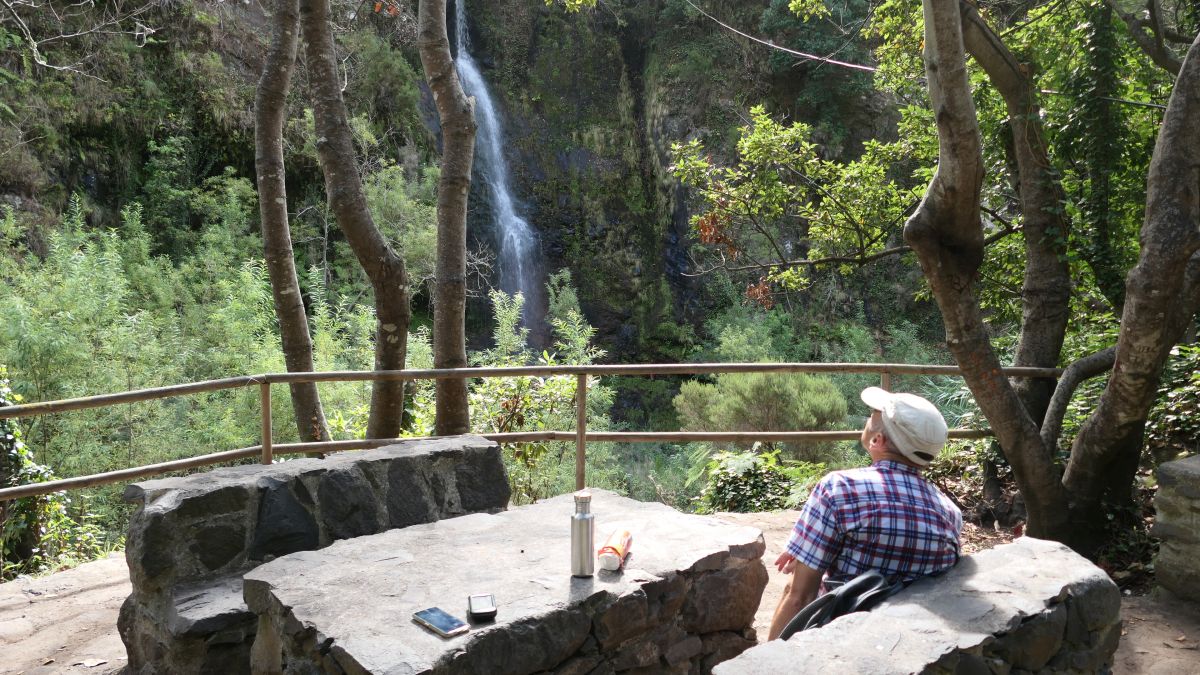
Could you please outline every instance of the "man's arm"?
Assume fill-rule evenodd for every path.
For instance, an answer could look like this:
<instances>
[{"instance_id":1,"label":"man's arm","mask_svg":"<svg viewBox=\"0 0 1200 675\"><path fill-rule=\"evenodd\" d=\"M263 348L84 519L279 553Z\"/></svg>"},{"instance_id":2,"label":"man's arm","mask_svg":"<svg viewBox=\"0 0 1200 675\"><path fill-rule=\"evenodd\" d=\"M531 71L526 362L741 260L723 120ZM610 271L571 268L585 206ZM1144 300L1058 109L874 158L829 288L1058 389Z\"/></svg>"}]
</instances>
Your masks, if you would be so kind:
<instances>
[{"instance_id":1,"label":"man's arm","mask_svg":"<svg viewBox=\"0 0 1200 675\"><path fill-rule=\"evenodd\" d=\"M775 640L786 626L797 613L816 598L822 578L822 573L797 561L785 551L776 561L776 566L785 573L791 572L792 576L776 609L770 626L768 640Z\"/></svg>"}]
</instances>

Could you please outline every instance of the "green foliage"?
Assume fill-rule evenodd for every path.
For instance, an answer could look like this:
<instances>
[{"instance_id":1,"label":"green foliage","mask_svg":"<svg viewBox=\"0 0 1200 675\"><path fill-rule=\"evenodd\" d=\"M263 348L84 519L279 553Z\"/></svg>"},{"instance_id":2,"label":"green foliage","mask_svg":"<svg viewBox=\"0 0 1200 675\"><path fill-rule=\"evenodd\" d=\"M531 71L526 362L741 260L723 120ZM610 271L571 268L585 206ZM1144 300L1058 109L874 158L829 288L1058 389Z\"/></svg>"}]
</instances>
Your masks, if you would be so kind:
<instances>
[{"instance_id":1,"label":"green foliage","mask_svg":"<svg viewBox=\"0 0 1200 675\"><path fill-rule=\"evenodd\" d=\"M749 512L766 511L798 506L806 500L813 486L827 472L824 464L803 462L781 462L778 451L762 453L751 451L736 452L722 451L710 456L704 467L708 482L698 498L698 511L706 513L721 512Z\"/></svg>"},{"instance_id":2,"label":"green foliage","mask_svg":"<svg viewBox=\"0 0 1200 675\"><path fill-rule=\"evenodd\" d=\"M409 277L415 291L421 290L433 279L436 256L436 189L439 171L432 167L411 180L403 168L385 159L379 168L364 177L364 190L368 205L376 224L404 259Z\"/></svg>"},{"instance_id":3,"label":"green foliage","mask_svg":"<svg viewBox=\"0 0 1200 675\"><path fill-rule=\"evenodd\" d=\"M0 503L0 581L6 581L17 575L50 571L76 560L89 560L103 551L99 528L91 523L92 516L84 510L75 521L67 514L71 501L61 492ZM36 462L32 452L23 441L21 430L11 419L0 419L0 488L50 481L57 478L49 468ZM10 390L5 367L0 365L0 407L21 403L21 397Z\"/></svg>"},{"instance_id":4,"label":"green foliage","mask_svg":"<svg viewBox=\"0 0 1200 675\"><path fill-rule=\"evenodd\" d=\"M573 375L540 377L484 378L470 384L468 391L472 430L477 433L498 433L571 429L574 425L577 382ZM523 296L494 291L491 295L495 324L492 348L471 354L472 364L496 367L540 364L589 364L605 353L591 344L595 331L580 315L567 274L553 275L549 293L556 298L559 315L551 318L556 350L535 356L527 346L528 329L521 326ZM571 442L521 442L503 446L515 503L529 503L574 489L575 448ZM611 444L590 444L588 448L588 485L627 492L629 483ZM412 390L412 400L406 415L409 425L405 433L419 437L433 432L435 401L431 384L419 383ZM613 391L597 378L588 378L587 428L601 430L611 428L607 412L612 407ZM428 331L420 330L410 338L409 367L428 367L432 360Z\"/></svg>"},{"instance_id":5,"label":"green foliage","mask_svg":"<svg viewBox=\"0 0 1200 675\"><path fill-rule=\"evenodd\" d=\"M707 464L708 484L701 496L703 512L753 512L774 510L783 508L791 491L790 482L778 463L778 453L732 452L722 451L713 455Z\"/></svg>"},{"instance_id":6,"label":"green foliage","mask_svg":"<svg viewBox=\"0 0 1200 675\"><path fill-rule=\"evenodd\" d=\"M195 181L193 147L189 139L183 136L171 136L161 144L151 140L149 144L150 158L146 165L147 178L143 185L143 198L147 206L143 214L145 224L153 231L160 232L164 252L179 254L194 245L194 237L191 232L191 195Z\"/></svg>"},{"instance_id":7,"label":"green foliage","mask_svg":"<svg viewBox=\"0 0 1200 675\"><path fill-rule=\"evenodd\" d=\"M569 11L578 11L584 8L595 7L597 0L545 0L546 6L553 6L556 2L560 2Z\"/></svg>"},{"instance_id":8,"label":"green foliage","mask_svg":"<svg viewBox=\"0 0 1200 675\"><path fill-rule=\"evenodd\" d=\"M1068 363L1116 344L1120 325L1119 319L1108 312L1098 311L1093 307L1088 311L1078 309L1062 350L1062 363ZM1065 464L1069 456L1071 442L1084 422L1096 408L1107 381L1108 377L1095 377L1081 383L1069 403L1063 421L1063 429L1059 440L1056 457L1059 462ZM1082 300L1073 300L1073 308Z\"/></svg>"},{"instance_id":9,"label":"green foliage","mask_svg":"<svg viewBox=\"0 0 1200 675\"><path fill-rule=\"evenodd\" d=\"M843 422L847 413L846 401L831 382L823 378L800 374L731 373L718 375L712 385L695 380L684 383L673 403L679 416L682 429L688 431L767 431L820 430L833 428ZM786 444L789 455L812 460L821 456L827 447Z\"/></svg>"},{"instance_id":10,"label":"green foliage","mask_svg":"<svg viewBox=\"0 0 1200 675\"><path fill-rule=\"evenodd\" d=\"M354 31L343 36L343 48L356 59L351 71L353 78L346 89L349 107L369 119L388 122L382 128L387 134L399 136L401 140L408 139L410 143L423 137L425 133L418 113L420 96L419 85L424 79L399 50L395 48L382 36L372 31Z\"/></svg>"},{"instance_id":11,"label":"green foliage","mask_svg":"<svg viewBox=\"0 0 1200 675\"><path fill-rule=\"evenodd\" d=\"M212 218L199 229L195 254L176 264L166 257L150 255L149 238L137 207L127 208L120 231L86 231L84 212L77 199L58 230L50 236L45 259L29 253L18 239L7 237L9 248L0 257L0 346L0 360L9 363L14 389L31 400L49 400L283 369L269 284L261 261L243 261L244 183L222 180L199 193L211 196ZM260 432L256 391L234 390L22 420L26 441L38 448L39 459L63 476L88 474L256 444ZM363 368L371 363L350 345L369 343L373 322L353 321L321 303L313 331L317 344L339 343L343 348L324 351L323 368ZM114 542L124 528L121 520L127 511L115 487L94 489L92 507ZM277 442L295 440L296 433L287 397L275 396L273 412ZM353 388L357 400L366 400L361 384L326 389L330 402L340 404Z\"/></svg>"},{"instance_id":12,"label":"green foliage","mask_svg":"<svg viewBox=\"0 0 1200 675\"><path fill-rule=\"evenodd\" d=\"M827 264L849 271L846 265L887 248L888 241L897 234L923 186L912 177L897 176L897 169L916 159L913 154L937 149L917 139L892 143L868 142L859 160L840 162L823 159L807 125L798 122L782 125L760 106L750 109L751 124L741 128L736 161L722 167L707 156L699 138L672 146L673 173L683 184L697 188L704 201L706 210L691 219L698 239L718 256L767 262L754 272L791 290L807 287L812 275L810 266L790 266L783 263L794 258L828 259Z\"/></svg>"},{"instance_id":13,"label":"green foliage","mask_svg":"<svg viewBox=\"0 0 1200 675\"><path fill-rule=\"evenodd\" d=\"M1174 347L1163 373L1156 404L1151 411L1147 421L1146 447L1160 461L1166 461L1181 453L1200 453L1200 344L1189 344Z\"/></svg>"},{"instance_id":14,"label":"green foliage","mask_svg":"<svg viewBox=\"0 0 1200 675\"><path fill-rule=\"evenodd\" d=\"M479 432L496 432L568 429L574 426L575 412L576 378L572 376L487 378L470 390L472 428ZM513 499L518 503L530 502L574 489L574 445L560 442L532 442L506 445L506 460L514 490ZM526 329L519 327L523 300L522 295L510 296L496 290L492 295L496 316L495 348L478 357L490 365L526 365L533 360L525 345ZM593 331L573 308L564 318L553 321L557 353L543 352L538 361L549 366L560 362L586 364L604 353L589 345ZM588 449L588 485L625 490L624 474L616 466L611 447L601 444L591 444ZM587 423L589 428L599 430L610 428L606 412L612 405L612 391L596 378L589 378L588 389Z\"/></svg>"},{"instance_id":15,"label":"green foliage","mask_svg":"<svg viewBox=\"0 0 1200 675\"><path fill-rule=\"evenodd\" d=\"M864 99L872 95L870 72L832 67L812 61L802 61L782 51L770 51L769 58L770 73L784 81L783 91L792 95L786 102L797 118L810 123L827 156L843 156L857 153L858 147L851 147L854 135L862 139L864 126L871 122L862 113ZM777 44L804 52L856 63L867 63L871 60L869 47L860 30L870 16L874 3L857 0L772 0L762 14L759 29Z\"/></svg>"},{"instance_id":16,"label":"green foliage","mask_svg":"<svg viewBox=\"0 0 1200 675\"><path fill-rule=\"evenodd\" d=\"M819 19L829 17L831 13L829 9L825 4L823 0L788 0L788 10L795 14L807 22L813 19Z\"/></svg>"},{"instance_id":17,"label":"green foliage","mask_svg":"<svg viewBox=\"0 0 1200 675\"><path fill-rule=\"evenodd\" d=\"M1066 113L1054 146L1067 161L1078 164L1078 171L1068 174L1067 186L1079 200L1075 237L1080 253L1090 266L1101 291L1115 310L1123 303L1125 273L1136 259L1138 249L1137 234L1142 210L1136 206L1144 203L1144 180L1147 166L1145 156L1139 159L1137 150L1129 145L1137 138L1130 133L1128 109L1114 100L1127 94L1127 86L1121 75L1130 62L1128 48L1119 41L1119 22L1108 3L1101 0L1083 2L1082 16L1076 30L1082 45L1079 62L1071 71L1065 87L1079 104Z\"/></svg>"}]
</instances>

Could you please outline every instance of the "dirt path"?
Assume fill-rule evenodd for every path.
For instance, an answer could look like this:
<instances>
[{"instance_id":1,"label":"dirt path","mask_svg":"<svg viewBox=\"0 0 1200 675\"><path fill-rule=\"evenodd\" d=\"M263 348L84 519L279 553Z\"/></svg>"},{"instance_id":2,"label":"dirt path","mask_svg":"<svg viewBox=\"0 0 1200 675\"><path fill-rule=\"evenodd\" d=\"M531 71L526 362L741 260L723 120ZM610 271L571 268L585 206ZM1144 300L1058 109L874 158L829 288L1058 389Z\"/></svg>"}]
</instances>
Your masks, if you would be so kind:
<instances>
[{"instance_id":1,"label":"dirt path","mask_svg":"<svg viewBox=\"0 0 1200 675\"><path fill-rule=\"evenodd\" d=\"M116 619L121 604L131 591L124 555L115 554L105 559L85 564L70 570L39 578L18 580L0 585L0 673L48 674L53 673L89 673L95 675L118 672L126 666L126 653L116 629Z\"/></svg>"},{"instance_id":2,"label":"dirt path","mask_svg":"<svg viewBox=\"0 0 1200 675\"><path fill-rule=\"evenodd\" d=\"M117 555L50 576L0 584L0 674L89 673L93 675L116 673L125 667L126 655L116 630L116 621L121 602L131 592L123 555ZM1194 675L1200 671L1200 607L1171 598L1152 595L1123 598L1122 611L1125 627L1114 665L1115 674ZM723 519L763 529L766 539L768 564L781 552L797 512L750 514L721 514ZM754 624L762 638L766 635L773 610L787 581L769 564L770 579ZM1003 542L1003 538L975 530L967 534L964 550L969 551Z\"/></svg>"}]
</instances>

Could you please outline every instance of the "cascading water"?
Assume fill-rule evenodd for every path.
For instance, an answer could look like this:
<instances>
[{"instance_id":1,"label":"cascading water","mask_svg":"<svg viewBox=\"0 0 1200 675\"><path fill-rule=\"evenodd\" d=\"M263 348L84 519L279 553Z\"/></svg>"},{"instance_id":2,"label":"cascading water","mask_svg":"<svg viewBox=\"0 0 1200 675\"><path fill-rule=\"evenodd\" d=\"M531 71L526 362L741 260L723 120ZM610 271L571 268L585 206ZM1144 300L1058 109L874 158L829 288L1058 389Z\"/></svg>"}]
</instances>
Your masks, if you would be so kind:
<instances>
[{"instance_id":1,"label":"cascading water","mask_svg":"<svg viewBox=\"0 0 1200 675\"><path fill-rule=\"evenodd\" d=\"M455 33L457 49L456 65L465 93L475 97L477 132L475 150L476 164L489 192L491 213L499 239L499 286L507 293L521 292L525 299L524 320L529 325L539 299L538 266L535 259L538 238L527 221L518 214L510 186L508 166L502 153L503 131L490 91L471 53L465 14L465 0L457 0L455 4Z\"/></svg>"}]
</instances>

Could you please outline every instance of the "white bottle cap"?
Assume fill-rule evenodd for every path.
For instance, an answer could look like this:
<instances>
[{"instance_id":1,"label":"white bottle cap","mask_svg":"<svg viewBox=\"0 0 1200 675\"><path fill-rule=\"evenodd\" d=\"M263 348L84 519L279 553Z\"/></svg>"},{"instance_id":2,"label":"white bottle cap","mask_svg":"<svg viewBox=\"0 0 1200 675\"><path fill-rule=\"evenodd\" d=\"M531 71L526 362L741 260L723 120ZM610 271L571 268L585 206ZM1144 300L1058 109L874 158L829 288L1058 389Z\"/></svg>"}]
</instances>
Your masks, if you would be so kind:
<instances>
[{"instance_id":1,"label":"white bottle cap","mask_svg":"<svg viewBox=\"0 0 1200 675\"><path fill-rule=\"evenodd\" d=\"M620 569L622 560L616 554L609 551L606 551L599 554L600 565L602 569L610 571L616 571Z\"/></svg>"}]
</instances>

